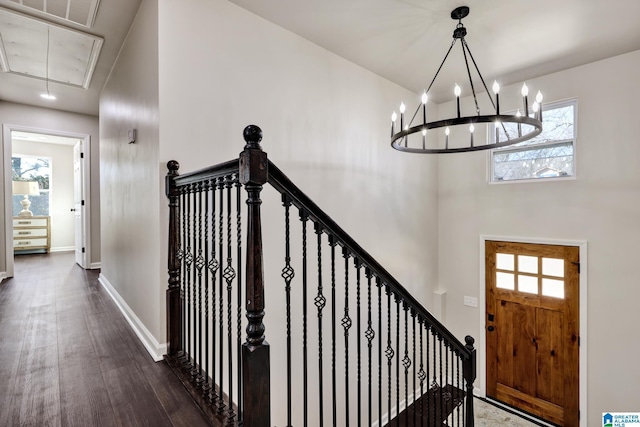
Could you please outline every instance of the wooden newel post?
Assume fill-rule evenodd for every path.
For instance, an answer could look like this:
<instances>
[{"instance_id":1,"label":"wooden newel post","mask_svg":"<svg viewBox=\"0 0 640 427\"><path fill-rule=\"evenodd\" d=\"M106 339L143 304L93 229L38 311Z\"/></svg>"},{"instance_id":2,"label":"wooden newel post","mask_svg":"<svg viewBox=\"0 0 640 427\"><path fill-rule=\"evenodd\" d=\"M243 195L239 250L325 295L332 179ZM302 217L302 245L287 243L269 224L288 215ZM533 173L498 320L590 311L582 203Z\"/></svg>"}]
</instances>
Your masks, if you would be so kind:
<instances>
[{"instance_id":1,"label":"wooden newel post","mask_svg":"<svg viewBox=\"0 0 640 427\"><path fill-rule=\"evenodd\" d=\"M181 354L182 350L182 311L180 281L180 261L178 257L179 245L179 192L176 187L174 179L178 176L179 162L172 160L167 163L168 172L165 178L165 187L166 195L169 200L169 220L168 243L168 288L166 292L166 301L167 311L166 315L167 327L167 340L168 344L167 353L168 357L175 358Z\"/></svg>"},{"instance_id":2,"label":"wooden newel post","mask_svg":"<svg viewBox=\"0 0 640 427\"><path fill-rule=\"evenodd\" d=\"M244 427L270 427L270 356L269 345L265 340L263 319L265 306L264 289L264 278L260 207L261 203L260 194L268 176L267 154L261 150L262 129L254 125L250 125L245 128L243 133L246 144L243 151L240 155L239 166L240 181L247 192L248 215L246 265L246 316L248 320L247 337L242 349L243 401L243 413Z\"/></svg>"},{"instance_id":3,"label":"wooden newel post","mask_svg":"<svg viewBox=\"0 0 640 427\"><path fill-rule=\"evenodd\" d=\"M466 417L465 422L465 427L474 427L474 413L473 398L474 382L476 378L476 350L474 346L475 339L470 336L465 336L465 347L469 352L470 358L463 360L463 375L466 385L466 390L465 413Z\"/></svg>"}]
</instances>

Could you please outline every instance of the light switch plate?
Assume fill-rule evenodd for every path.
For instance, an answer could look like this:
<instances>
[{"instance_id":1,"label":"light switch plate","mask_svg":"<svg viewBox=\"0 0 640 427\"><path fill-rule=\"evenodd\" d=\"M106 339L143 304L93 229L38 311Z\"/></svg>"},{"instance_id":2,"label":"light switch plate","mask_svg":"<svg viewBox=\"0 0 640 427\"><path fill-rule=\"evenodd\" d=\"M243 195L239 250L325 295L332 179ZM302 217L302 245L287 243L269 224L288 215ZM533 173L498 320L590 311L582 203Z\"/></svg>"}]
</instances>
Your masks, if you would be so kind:
<instances>
[{"instance_id":1,"label":"light switch plate","mask_svg":"<svg viewBox=\"0 0 640 427\"><path fill-rule=\"evenodd\" d=\"M474 307L478 307L478 302L477 298L468 296L464 296L464 304L465 306Z\"/></svg>"}]
</instances>

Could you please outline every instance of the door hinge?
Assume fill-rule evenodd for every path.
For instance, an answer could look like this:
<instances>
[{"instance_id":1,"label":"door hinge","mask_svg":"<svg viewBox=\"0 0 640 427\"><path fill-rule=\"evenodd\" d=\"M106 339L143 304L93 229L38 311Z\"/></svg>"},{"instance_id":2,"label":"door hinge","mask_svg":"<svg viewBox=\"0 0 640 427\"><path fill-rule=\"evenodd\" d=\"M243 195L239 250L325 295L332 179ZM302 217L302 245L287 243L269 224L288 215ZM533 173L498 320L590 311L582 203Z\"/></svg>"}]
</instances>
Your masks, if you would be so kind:
<instances>
[{"instance_id":1,"label":"door hinge","mask_svg":"<svg viewBox=\"0 0 640 427\"><path fill-rule=\"evenodd\" d=\"M85 253L85 247L82 248L82 253Z\"/></svg>"},{"instance_id":2,"label":"door hinge","mask_svg":"<svg viewBox=\"0 0 640 427\"><path fill-rule=\"evenodd\" d=\"M80 154L80 158L84 158L84 153L81 152Z\"/></svg>"},{"instance_id":3,"label":"door hinge","mask_svg":"<svg viewBox=\"0 0 640 427\"><path fill-rule=\"evenodd\" d=\"M82 200L81 203L82 206L86 205L85 204L85 200Z\"/></svg>"}]
</instances>

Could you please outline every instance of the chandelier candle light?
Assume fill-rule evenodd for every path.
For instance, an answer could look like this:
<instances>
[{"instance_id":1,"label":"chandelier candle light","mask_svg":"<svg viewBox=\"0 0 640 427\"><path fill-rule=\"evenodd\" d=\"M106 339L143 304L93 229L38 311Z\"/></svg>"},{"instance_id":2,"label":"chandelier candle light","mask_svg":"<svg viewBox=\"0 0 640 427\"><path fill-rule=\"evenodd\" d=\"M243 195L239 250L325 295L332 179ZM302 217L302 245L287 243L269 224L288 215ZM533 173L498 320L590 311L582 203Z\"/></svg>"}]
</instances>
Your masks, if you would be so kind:
<instances>
[{"instance_id":1,"label":"chandelier candle light","mask_svg":"<svg viewBox=\"0 0 640 427\"><path fill-rule=\"evenodd\" d=\"M453 33L453 41L429 86L422 94L421 98L422 116L422 122L413 124L420 110L420 105L411 118L405 121L405 115L406 107L404 103L400 103L400 127L396 133L395 126L398 116L394 110L391 117L391 145L394 149L407 152L429 154L469 152L504 147L531 139L540 134L542 130L542 94L538 90L530 116L528 99L529 89L525 82L521 91L523 99L523 114L518 110L516 114L501 114L499 97L500 85L495 80L492 87L495 100L491 96L474 58L465 39L467 31L461 21L469 14L469 7L461 6L451 11L451 18L459 21ZM456 117L435 121L427 122L426 106L429 98L428 94L451 51L459 39L461 45L470 86L476 109L476 115L462 116L461 111L460 98L462 94L462 88L456 83L454 89L454 94L456 98ZM471 58L472 62L496 114L481 115L474 85L471 76L467 55ZM495 140L479 145L474 145L474 132L478 123L493 123L495 127ZM450 129L457 126L467 126L469 130L469 145L460 147L449 147ZM438 147L428 148L426 138L427 130L444 128L445 138L444 148ZM410 145L409 136L420 132L422 143L420 147L417 143ZM517 125L517 135L511 135L508 128L505 124Z\"/></svg>"}]
</instances>

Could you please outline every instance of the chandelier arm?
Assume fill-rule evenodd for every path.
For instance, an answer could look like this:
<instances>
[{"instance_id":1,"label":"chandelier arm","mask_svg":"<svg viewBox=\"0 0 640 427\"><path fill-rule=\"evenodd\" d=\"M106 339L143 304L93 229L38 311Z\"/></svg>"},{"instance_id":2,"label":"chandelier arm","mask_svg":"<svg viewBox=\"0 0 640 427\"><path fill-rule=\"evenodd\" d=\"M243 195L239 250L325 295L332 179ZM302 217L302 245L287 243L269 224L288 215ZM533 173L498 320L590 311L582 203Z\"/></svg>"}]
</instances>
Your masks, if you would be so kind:
<instances>
[{"instance_id":1,"label":"chandelier arm","mask_svg":"<svg viewBox=\"0 0 640 427\"><path fill-rule=\"evenodd\" d=\"M473 55L469 47L467 42L463 38L462 42L464 47L466 47L467 52L468 52L473 64L484 87L488 98L491 104L496 112L497 114L497 109L493 99L490 95L489 90L483 77ZM508 132L504 123L501 123L501 126L508 140L512 139L511 138ZM477 102L476 105L477 107Z\"/></svg>"},{"instance_id":2,"label":"chandelier arm","mask_svg":"<svg viewBox=\"0 0 640 427\"><path fill-rule=\"evenodd\" d=\"M466 51L465 49L466 43L466 42L463 37L462 40L461 44L467 72L472 92L472 93L476 108L476 112L479 116L480 114L480 110L477 99L476 93L471 74L468 61L467 54L468 46Z\"/></svg>"},{"instance_id":3,"label":"chandelier arm","mask_svg":"<svg viewBox=\"0 0 640 427\"><path fill-rule=\"evenodd\" d=\"M450 53L457 40L457 39L454 38L443 60L437 70L429 86L428 87L426 92L428 93L430 90L440 72Z\"/></svg>"},{"instance_id":4,"label":"chandelier arm","mask_svg":"<svg viewBox=\"0 0 640 427\"><path fill-rule=\"evenodd\" d=\"M430 90L440 72L450 53L457 40L457 39L454 38L445 56L437 70L431 82L426 91L427 94ZM412 124L420 109L420 106L418 106L411 119L409 122L409 127Z\"/></svg>"},{"instance_id":5,"label":"chandelier arm","mask_svg":"<svg viewBox=\"0 0 640 427\"><path fill-rule=\"evenodd\" d=\"M484 87L488 97L494 109L497 112L496 106L494 102L493 98L491 98L489 90L476 62L466 40L463 40L463 44L466 48L466 49L470 56L476 70Z\"/></svg>"}]
</instances>

